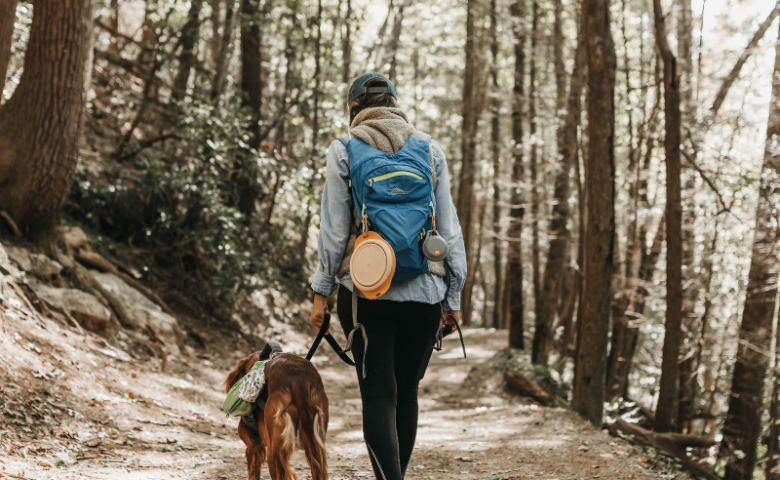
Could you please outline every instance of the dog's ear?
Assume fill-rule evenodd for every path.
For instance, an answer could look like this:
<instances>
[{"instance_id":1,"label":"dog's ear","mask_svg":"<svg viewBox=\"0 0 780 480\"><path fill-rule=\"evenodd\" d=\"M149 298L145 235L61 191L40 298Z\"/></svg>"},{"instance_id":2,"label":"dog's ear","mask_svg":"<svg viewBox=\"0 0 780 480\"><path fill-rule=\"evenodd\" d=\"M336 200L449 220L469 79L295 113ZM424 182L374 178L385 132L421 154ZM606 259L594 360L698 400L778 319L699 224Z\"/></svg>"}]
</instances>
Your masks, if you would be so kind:
<instances>
[{"instance_id":1,"label":"dog's ear","mask_svg":"<svg viewBox=\"0 0 780 480\"><path fill-rule=\"evenodd\" d=\"M248 367L254 364L256 360L256 354L252 354L238 362L235 368L228 376L224 383L225 391L227 394L235 383L237 381L246 374Z\"/></svg>"}]
</instances>

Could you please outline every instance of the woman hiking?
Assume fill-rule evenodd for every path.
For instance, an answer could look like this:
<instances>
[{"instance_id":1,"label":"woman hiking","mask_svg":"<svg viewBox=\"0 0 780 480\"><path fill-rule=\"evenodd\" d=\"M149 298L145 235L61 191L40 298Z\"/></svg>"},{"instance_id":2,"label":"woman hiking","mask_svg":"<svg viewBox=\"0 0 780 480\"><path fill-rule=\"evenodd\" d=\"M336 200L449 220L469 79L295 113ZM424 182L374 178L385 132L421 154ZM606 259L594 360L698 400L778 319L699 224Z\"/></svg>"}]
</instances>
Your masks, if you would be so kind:
<instances>
[{"instance_id":1,"label":"woman hiking","mask_svg":"<svg viewBox=\"0 0 780 480\"><path fill-rule=\"evenodd\" d=\"M450 192L449 176L445 156L430 136L415 130L397 104L395 87L385 76L371 72L358 77L349 88L348 103L350 120L349 135L330 144L326 181L322 199L320 234L318 242L319 264L311 286L315 293L310 322L316 328L320 329L327 307L326 298L338 289L337 313L344 332L349 332L349 343L355 359L363 407L363 431L374 473L378 480L400 480L404 477L414 446L418 421L418 385L425 372L440 330L451 331L459 320L459 296L466 277L466 259L462 233Z\"/></svg>"}]
</instances>

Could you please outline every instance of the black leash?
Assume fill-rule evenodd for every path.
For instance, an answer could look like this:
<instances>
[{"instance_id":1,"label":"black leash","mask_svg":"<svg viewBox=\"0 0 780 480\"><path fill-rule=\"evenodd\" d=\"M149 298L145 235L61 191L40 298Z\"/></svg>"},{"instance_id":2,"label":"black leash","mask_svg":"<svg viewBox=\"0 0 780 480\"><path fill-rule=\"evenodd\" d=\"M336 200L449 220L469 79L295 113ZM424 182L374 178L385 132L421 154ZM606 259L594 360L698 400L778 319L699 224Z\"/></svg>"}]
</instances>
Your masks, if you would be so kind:
<instances>
[{"instance_id":1,"label":"black leash","mask_svg":"<svg viewBox=\"0 0 780 480\"><path fill-rule=\"evenodd\" d=\"M342 361L351 366L355 366L355 362L346 354L335 339L327 332L331 321L331 314L326 312L324 315L324 319L316 338L315 339L305 358L309 361L313 357L323 338L325 339Z\"/></svg>"}]
</instances>

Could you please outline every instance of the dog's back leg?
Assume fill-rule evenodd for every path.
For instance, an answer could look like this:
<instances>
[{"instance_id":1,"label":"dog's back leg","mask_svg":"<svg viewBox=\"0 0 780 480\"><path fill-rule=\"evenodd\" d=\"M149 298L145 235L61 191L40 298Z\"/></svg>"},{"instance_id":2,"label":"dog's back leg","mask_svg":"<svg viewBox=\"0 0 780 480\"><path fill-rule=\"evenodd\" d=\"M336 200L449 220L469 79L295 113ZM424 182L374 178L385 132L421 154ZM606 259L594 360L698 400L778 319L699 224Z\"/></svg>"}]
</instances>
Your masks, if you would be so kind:
<instances>
[{"instance_id":1,"label":"dog's back leg","mask_svg":"<svg viewBox=\"0 0 780 480\"><path fill-rule=\"evenodd\" d=\"M240 437L246 446L246 454L248 474L248 480L261 480L261 469L266 457L266 447L268 444L268 435L265 427L262 410L257 415L257 420L252 417L248 417L240 422L238 431ZM258 437L244 422L245 421L258 421L258 427L260 434Z\"/></svg>"},{"instance_id":2,"label":"dog's back leg","mask_svg":"<svg viewBox=\"0 0 780 480\"><path fill-rule=\"evenodd\" d=\"M289 396L272 394L266 406L265 421L269 439L268 464L271 480L297 480L297 476L291 465L291 458L295 448L297 415L295 408L291 404Z\"/></svg>"}]
</instances>

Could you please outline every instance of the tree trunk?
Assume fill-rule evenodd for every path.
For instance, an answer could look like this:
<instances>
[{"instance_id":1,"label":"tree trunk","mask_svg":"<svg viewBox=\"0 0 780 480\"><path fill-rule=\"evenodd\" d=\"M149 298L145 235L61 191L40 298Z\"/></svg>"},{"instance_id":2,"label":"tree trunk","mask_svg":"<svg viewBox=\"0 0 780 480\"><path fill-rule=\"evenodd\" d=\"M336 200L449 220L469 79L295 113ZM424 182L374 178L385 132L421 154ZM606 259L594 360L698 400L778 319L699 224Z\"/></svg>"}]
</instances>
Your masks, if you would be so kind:
<instances>
[{"instance_id":1,"label":"tree trunk","mask_svg":"<svg viewBox=\"0 0 780 480\"><path fill-rule=\"evenodd\" d=\"M533 0L532 5L531 45L530 50L528 111L530 136L529 168L531 190L530 195L532 242L531 250L532 284L534 303L534 334L532 342L531 359L533 363L539 363L539 350L540 336L547 336L547 329L540 325L541 317L541 273L539 239L540 204L537 138L536 85L536 56L538 31L539 7L537 0Z\"/></svg>"},{"instance_id":2,"label":"tree trunk","mask_svg":"<svg viewBox=\"0 0 780 480\"><path fill-rule=\"evenodd\" d=\"M713 119L718 113L725 99L730 88L738 77L742 68L749 57L757 47L758 43L762 38L780 12L780 2L778 2L775 7L760 26L739 58L721 85L710 110L710 118Z\"/></svg>"},{"instance_id":3,"label":"tree trunk","mask_svg":"<svg viewBox=\"0 0 780 480\"><path fill-rule=\"evenodd\" d=\"M351 0L346 0L347 6L347 10L344 21L344 32L342 40L342 82L345 84L349 84L351 77L350 70L352 46L351 43L351 27L352 7Z\"/></svg>"},{"instance_id":4,"label":"tree trunk","mask_svg":"<svg viewBox=\"0 0 780 480\"><path fill-rule=\"evenodd\" d=\"M13 43L14 24L16 16L16 10L17 0L0 0L0 98L2 95L2 90L6 82L8 66L10 62Z\"/></svg>"},{"instance_id":5,"label":"tree trunk","mask_svg":"<svg viewBox=\"0 0 780 480\"><path fill-rule=\"evenodd\" d=\"M316 159L319 155L318 147L319 129L319 104L321 92L321 83L320 79L321 75L321 48L322 38L321 34L322 16L323 9L322 4L322 0L318 0L318 5L317 16L312 23L317 26L317 34L315 38L315 69L314 76L312 126L312 147L310 155L309 167L311 174L308 180L307 191L308 195L306 215L301 235L301 239L298 248L298 252L301 258L305 258L306 251L313 212L314 196L314 184L316 177L317 170Z\"/></svg>"},{"instance_id":6,"label":"tree trunk","mask_svg":"<svg viewBox=\"0 0 780 480\"><path fill-rule=\"evenodd\" d=\"M209 42L211 53L211 64L216 66L218 62L221 49L221 44L219 31L221 22L221 6L220 8L221 0L210 0L211 11L210 22L211 24L212 36ZM228 4L232 0L227 0Z\"/></svg>"},{"instance_id":7,"label":"tree trunk","mask_svg":"<svg viewBox=\"0 0 780 480\"><path fill-rule=\"evenodd\" d=\"M676 59L667 42L665 21L659 0L653 0L656 36L656 42L664 63L664 78L665 148L667 184L666 229L667 248L666 319L661 375L654 427L657 432L667 432L672 429L675 416L679 375L678 363L681 335L682 293L682 217L680 171L680 153L681 131L679 78L676 65Z\"/></svg>"},{"instance_id":8,"label":"tree trunk","mask_svg":"<svg viewBox=\"0 0 780 480\"><path fill-rule=\"evenodd\" d=\"M394 19L392 34L389 47L387 52L390 57L389 79L394 82L396 81L397 55L400 43L400 38L404 16L404 9L408 1L406 0L400 4L400 5Z\"/></svg>"},{"instance_id":9,"label":"tree trunk","mask_svg":"<svg viewBox=\"0 0 780 480\"><path fill-rule=\"evenodd\" d=\"M554 323L564 263L567 256L569 237L567 225L570 213L568 201L570 193L570 171L577 158L577 134L582 110L581 97L585 81L585 48L583 35L578 35L578 42L575 54L575 63L570 82L570 88L564 123L558 136L560 164L555 181L553 208L549 231L550 244L542 284L540 300L540 318L537 322L534 338L534 346L537 353L537 363L544 365L548 363L549 353L554 334L551 327Z\"/></svg>"},{"instance_id":10,"label":"tree trunk","mask_svg":"<svg viewBox=\"0 0 780 480\"><path fill-rule=\"evenodd\" d=\"M493 328L501 328L502 322L501 317L502 267L501 244L500 236L501 232L500 221L501 217L500 192L501 164L500 122L501 94L498 82L498 57L499 45L497 33L497 21L496 0L491 0L490 7L491 62L490 69L492 82L491 109L491 145L493 176L493 253L494 267L493 313L491 323Z\"/></svg>"},{"instance_id":11,"label":"tree trunk","mask_svg":"<svg viewBox=\"0 0 780 480\"><path fill-rule=\"evenodd\" d=\"M241 41L241 76L242 104L249 114L250 119L248 144L251 149L258 150L260 146L260 126L262 106L262 89L261 38L259 0L242 0ZM244 215L247 222L251 223L256 210L256 202L261 192L257 182L257 170L256 163L251 160L253 152L242 152L237 156L235 169L238 173L234 177L238 192L238 209Z\"/></svg>"},{"instance_id":12,"label":"tree trunk","mask_svg":"<svg viewBox=\"0 0 780 480\"><path fill-rule=\"evenodd\" d=\"M511 10L513 25L515 63L512 116L513 158L510 214L510 222L508 230L507 262L505 278L505 290L504 297L507 304L507 317L509 321L509 347L524 349L524 329L522 244L521 239L525 200L523 190L524 164L522 115L524 95L524 66L525 58L524 49L525 41L523 0L519 0L512 5Z\"/></svg>"},{"instance_id":13,"label":"tree trunk","mask_svg":"<svg viewBox=\"0 0 780 480\"><path fill-rule=\"evenodd\" d=\"M595 425L600 426L602 421L605 383L607 346L611 298L615 229L614 202L614 93L616 62L614 45L610 29L609 10L609 0L585 0L582 7L583 23L588 69L588 90L587 97L589 154L587 159L588 169L586 182L587 198L587 223L584 241L585 281L583 292L583 316L579 327L579 347L571 408Z\"/></svg>"},{"instance_id":14,"label":"tree trunk","mask_svg":"<svg viewBox=\"0 0 780 480\"><path fill-rule=\"evenodd\" d=\"M174 80L173 87L172 97L174 101L179 101L185 97L192 68L196 58L196 46L198 41L200 28L199 18L203 0L191 0L187 24L182 32L181 45L181 52L179 56L179 70Z\"/></svg>"},{"instance_id":15,"label":"tree trunk","mask_svg":"<svg viewBox=\"0 0 780 480\"><path fill-rule=\"evenodd\" d=\"M215 113L219 107L219 100L224 87L225 75L229 65L232 51L233 39L233 31L235 27L234 20L234 14L235 0L227 0L225 10L225 14L222 34L219 43L219 52L216 59L214 71L214 77L212 82L211 99L214 104Z\"/></svg>"},{"instance_id":16,"label":"tree trunk","mask_svg":"<svg viewBox=\"0 0 780 480\"><path fill-rule=\"evenodd\" d=\"M761 430L761 416L763 409L763 388L769 361L767 353L769 349L780 264L776 250L778 232L776 214L780 209L780 193L776 187L780 179L780 44L776 44L772 94L763 164L760 180L755 232L743 317L739 333L739 343L732 381L728 412L722 431L723 437L721 456L727 459L725 480L752 480L756 459L756 449ZM743 452L741 459L732 454L737 451Z\"/></svg>"},{"instance_id":17,"label":"tree trunk","mask_svg":"<svg viewBox=\"0 0 780 480\"><path fill-rule=\"evenodd\" d=\"M476 62L474 10L476 6L476 0L467 0L467 19L466 32L464 81L462 101L462 131L461 146L462 158L457 201L457 210L460 220L467 257L467 265L472 268L474 255L472 232L473 232L473 209L475 201L476 163L475 155L476 139L476 133L473 129L475 114L475 92ZM463 295L464 299L461 317L464 325L471 325L470 297L473 284L473 274L470 274L464 287Z\"/></svg>"},{"instance_id":18,"label":"tree trunk","mask_svg":"<svg viewBox=\"0 0 780 480\"><path fill-rule=\"evenodd\" d=\"M69 192L78 158L79 129L85 100L85 81L92 43L93 5L92 0L62 0L58 2L36 2L22 77L13 97L0 110L0 210L5 210L30 240L47 243L51 240L59 221L61 208Z\"/></svg>"},{"instance_id":19,"label":"tree trunk","mask_svg":"<svg viewBox=\"0 0 780 480\"><path fill-rule=\"evenodd\" d=\"M780 345L780 328L776 327L775 338L775 353L774 362L771 374L771 382L772 386L770 404L768 434L765 473L765 480L775 480L779 477L775 467L777 466L778 442L780 434L780 427L777 425L780 420L780 354L778 356L777 345Z\"/></svg>"}]
</instances>

